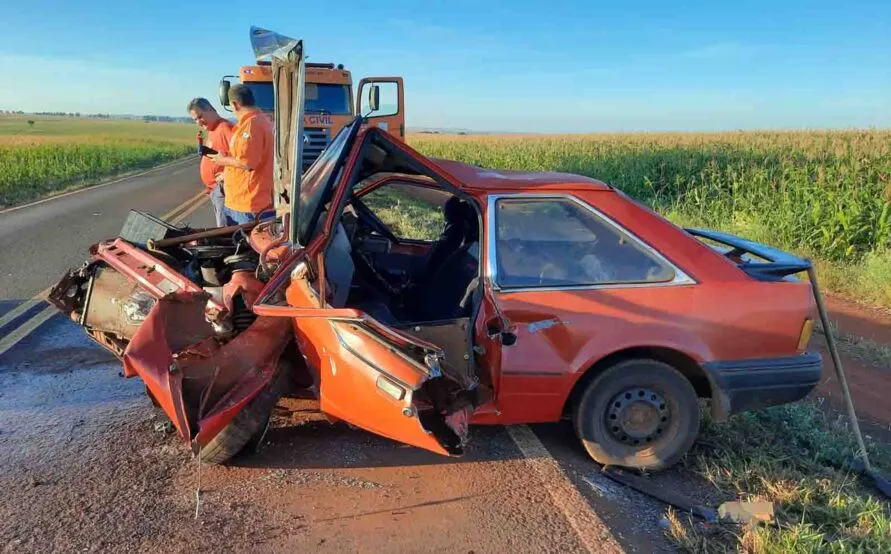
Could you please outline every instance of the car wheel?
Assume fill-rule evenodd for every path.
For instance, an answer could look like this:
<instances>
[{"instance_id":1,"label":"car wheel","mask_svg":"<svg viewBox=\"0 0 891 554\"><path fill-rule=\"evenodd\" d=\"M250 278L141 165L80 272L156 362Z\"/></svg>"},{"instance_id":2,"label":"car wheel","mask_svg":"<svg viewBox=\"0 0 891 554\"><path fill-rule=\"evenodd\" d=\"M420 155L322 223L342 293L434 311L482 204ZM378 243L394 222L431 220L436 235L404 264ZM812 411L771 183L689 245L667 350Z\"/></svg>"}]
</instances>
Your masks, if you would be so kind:
<instances>
[{"instance_id":1,"label":"car wheel","mask_svg":"<svg viewBox=\"0 0 891 554\"><path fill-rule=\"evenodd\" d=\"M574 417L576 432L588 454L596 461L602 464L656 470L668 467L677 462L691 447L699 431L700 417L697 395L689 381L670 365L653 360L636 359L621 362L609 368L588 384L577 405Z\"/></svg>"},{"instance_id":2,"label":"car wheel","mask_svg":"<svg viewBox=\"0 0 891 554\"><path fill-rule=\"evenodd\" d=\"M252 446L256 448L265 431L276 404L287 388L290 372L285 369L289 366L280 361L273 379L268 386L258 393L230 423L206 445L200 450L199 455L202 462L213 464L223 464L242 451Z\"/></svg>"}]
</instances>

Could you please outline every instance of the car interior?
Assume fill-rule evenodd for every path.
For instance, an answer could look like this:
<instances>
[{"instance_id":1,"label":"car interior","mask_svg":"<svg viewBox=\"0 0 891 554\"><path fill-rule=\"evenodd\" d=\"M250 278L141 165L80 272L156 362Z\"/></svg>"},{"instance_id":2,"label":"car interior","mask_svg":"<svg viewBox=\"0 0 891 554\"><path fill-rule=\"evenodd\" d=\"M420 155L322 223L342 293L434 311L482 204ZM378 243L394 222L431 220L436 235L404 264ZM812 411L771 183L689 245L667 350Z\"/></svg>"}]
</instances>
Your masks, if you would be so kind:
<instances>
[{"instance_id":1,"label":"car interior","mask_svg":"<svg viewBox=\"0 0 891 554\"><path fill-rule=\"evenodd\" d=\"M443 369L472 380L473 372L466 355L470 349L472 325L481 296L479 287L480 263L481 212L475 201L448 190L428 171L395 145L372 132L365 139L360 161L350 177L352 186L325 252L325 274L332 293L331 306L337 308L358 308L381 323L411 334L437 345L446 352ZM400 238L398 230L384 222L368 200L374 192L398 188L400 196L396 201L410 201L414 198L426 199L427 210L434 212L441 224L434 237L424 240ZM323 213L319 225L327 218Z\"/></svg>"}]
</instances>

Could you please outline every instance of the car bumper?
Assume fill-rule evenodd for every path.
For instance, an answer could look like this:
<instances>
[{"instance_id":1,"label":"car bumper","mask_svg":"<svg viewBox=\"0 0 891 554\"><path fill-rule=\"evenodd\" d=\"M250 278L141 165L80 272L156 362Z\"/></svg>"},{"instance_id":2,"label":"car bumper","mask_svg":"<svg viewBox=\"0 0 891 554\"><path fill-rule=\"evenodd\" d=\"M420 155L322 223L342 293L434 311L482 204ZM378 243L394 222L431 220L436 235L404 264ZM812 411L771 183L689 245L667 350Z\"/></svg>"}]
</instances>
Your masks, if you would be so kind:
<instances>
[{"instance_id":1,"label":"car bumper","mask_svg":"<svg viewBox=\"0 0 891 554\"><path fill-rule=\"evenodd\" d=\"M710 362L703 365L712 383L713 391L713 415L721 419L738 412L762 409L766 407L794 402L807 396L819 382L823 360L819 353L807 352L797 356L777 358L765 358L731 361Z\"/></svg>"}]
</instances>

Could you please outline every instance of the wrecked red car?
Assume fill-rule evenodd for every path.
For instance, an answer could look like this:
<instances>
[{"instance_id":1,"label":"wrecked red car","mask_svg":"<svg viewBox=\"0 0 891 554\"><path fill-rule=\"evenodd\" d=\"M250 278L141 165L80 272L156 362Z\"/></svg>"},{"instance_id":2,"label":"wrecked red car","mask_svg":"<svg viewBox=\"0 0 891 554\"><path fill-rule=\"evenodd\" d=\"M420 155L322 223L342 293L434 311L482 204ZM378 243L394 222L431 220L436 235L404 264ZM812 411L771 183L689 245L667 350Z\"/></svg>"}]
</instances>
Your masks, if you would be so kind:
<instances>
[{"instance_id":1,"label":"wrecked red car","mask_svg":"<svg viewBox=\"0 0 891 554\"><path fill-rule=\"evenodd\" d=\"M572 419L582 445L596 462L657 470L675 463L695 441L700 423L699 398L709 399L714 418L803 399L820 379L821 357L807 350L815 309L809 283L795 276L810 267L806 260L732 235L678 227L604 182L572 174L501 171L425 157L377 127L373 113L345 127L304 175L299 173L300 147L302 41L277 41L272 63L277 84L276 121L276 220L229 228L198 230L178 227L134 211L119 236L95 245L85 266L66 275L51 292L51 300L123 361L125 376L140 376L151 396L202 460L224 462L262 434L279 397L301 388L317 397L323 414L375 433L444 455L460 455L467 445L469 425L536 423Z\"/></svg>"}]
</instances>

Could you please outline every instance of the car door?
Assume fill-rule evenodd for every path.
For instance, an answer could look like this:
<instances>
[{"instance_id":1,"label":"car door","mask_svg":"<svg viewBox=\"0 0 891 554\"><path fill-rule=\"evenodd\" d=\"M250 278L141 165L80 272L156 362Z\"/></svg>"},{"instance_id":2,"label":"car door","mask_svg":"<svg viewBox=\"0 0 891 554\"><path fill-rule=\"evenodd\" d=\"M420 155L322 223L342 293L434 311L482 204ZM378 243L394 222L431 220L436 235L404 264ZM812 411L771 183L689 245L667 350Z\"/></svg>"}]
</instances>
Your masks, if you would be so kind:
<instances>
[{"instance_id":1,"label":"car door","mask_svg":"<svg viewBox=\"0 0 891 554\"><path fill-rule=\"evenodd\" d=\"M404 93L402 77L367 77L360 80L358 87L356 114L362 116L367 116L368 125L376 126L389 133L400 140L404 140L405 132ZM379 92L380 103L377 110L372 110L369 101L369 95L374 93L375 86Z\"/></svg>"},{"instance_id":2,"label":"car door","mask_svg":"<svg viewBox=\"0 0 891 554\"><path fill-rule=\"evenodd\" d=\"M343 420L371 432L411 445L445 455L461 454L467 437L467 424L473 411L472 402L461 402L461 395L475 394L445 376L441 364L446 354L436 345L382 323L358 309L324 307L319 298L326 292L318 292L318 265L308 263L302 251L295 259L297 263L282 277L272 280L253 308L257 315L292 318L296 341L318 388L321 410L335 420ZM280 285L284 290L283 299L274 289Z\"/></svg>"},{"instance_id":3,"label":"car door","mask_svg":"<svg viewBox=\"0 0 891 554\"><path fill-rule=\"evenodd\" d=\"M286 297L294 323L298 345L309 365L318 374L320 409L330 416L383 436L442 454L457 454L466 439L466 429L451 429L444 418L435 412L437 400L431 397L430 381L443 379L440 362L445 354L437 346L387 327L359 310L323 308L309 278L311 274L305 267L298 267L287 289ZM452 419L460 419L470 414L457 413Z\"/></svg>"}]
</instances>

